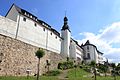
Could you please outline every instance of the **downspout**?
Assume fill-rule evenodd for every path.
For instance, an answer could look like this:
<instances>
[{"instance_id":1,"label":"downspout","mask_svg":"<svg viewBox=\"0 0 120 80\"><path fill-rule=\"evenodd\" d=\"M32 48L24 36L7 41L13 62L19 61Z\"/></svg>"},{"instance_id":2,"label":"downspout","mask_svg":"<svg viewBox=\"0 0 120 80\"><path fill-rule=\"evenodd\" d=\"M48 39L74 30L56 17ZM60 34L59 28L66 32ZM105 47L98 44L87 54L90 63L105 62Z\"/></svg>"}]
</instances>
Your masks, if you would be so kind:
<instances>
[{"instance_id":1,"label":"downspout","mask_svg":"<svg viewBox=\"0 0 120 80\"><path fill-rule=\"evenodd\" d=\"M19 16L17 27L15 38L16 39L18 35L19 26L20 20L20 13Z\"/></svg>"}]
</instances>

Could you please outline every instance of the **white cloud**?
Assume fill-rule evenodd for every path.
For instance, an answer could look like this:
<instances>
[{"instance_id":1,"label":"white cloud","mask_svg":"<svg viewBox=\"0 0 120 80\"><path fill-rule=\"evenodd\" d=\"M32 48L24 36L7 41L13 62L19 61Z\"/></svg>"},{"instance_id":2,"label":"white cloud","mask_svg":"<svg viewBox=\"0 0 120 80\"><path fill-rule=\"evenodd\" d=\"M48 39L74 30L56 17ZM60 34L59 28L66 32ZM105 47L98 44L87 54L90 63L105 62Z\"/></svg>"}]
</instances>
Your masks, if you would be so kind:
<instances>
[{"instance_id":1,"label":"white cloud","mask_svg":"<svg viewBox=\"0 0 120 80\"><path fill-rule=\"evenodd\" d=\"M84 32L79 34L85 37L85 38L81 40L76 40L80 43L79 44L84 43L87 41L85 40L90 40L91 43L97 46L99 50L103 52L105 57L107 58L112 62L120 62L120 47L117 47L116 49L115 45L118 46L116 45L120 45L120 22L116 22L112 24L103 29L100 30L98 34L91 33L89 32ZM115 44L114 46L112 45Z\"/></svg>"},{"instance_id":2,"label":"white cloud","mask_svg":"<svg viewBox=\"0 0 120 80\"><path fill-rule=\"evenodd\" d=\"M107 29L103 30L101 35L100 36L100 37L108 42L110 43L108 44L115 43L120 43L120 35L119 37L120 33L120 22L115 22L117 23L114 23L106 28Z\"/></svg>"}]
</instances>

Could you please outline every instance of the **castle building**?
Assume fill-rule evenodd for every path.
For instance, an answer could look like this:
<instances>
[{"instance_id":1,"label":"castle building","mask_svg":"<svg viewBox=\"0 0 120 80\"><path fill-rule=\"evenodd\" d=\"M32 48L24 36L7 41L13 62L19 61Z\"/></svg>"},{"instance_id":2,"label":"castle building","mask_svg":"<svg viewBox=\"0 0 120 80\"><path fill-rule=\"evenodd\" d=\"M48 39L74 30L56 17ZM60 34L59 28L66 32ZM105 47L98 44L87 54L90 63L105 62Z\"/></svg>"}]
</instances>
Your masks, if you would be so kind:
<instances>
[{"instance_id":1,"label":"castle building","mask_svg":"<svg viewBox=\"0 0 120 80\"><path fill-rule=\"evenodd\" d=\"M103 53L102 53L98 50L96 46L90 43L89 40L83 45L79 45L77 41L72 38L71 37L71 31L68 24L68 20L66 16L64 18L64 23L61 30L61 33L60 33L50 26L50 25L43 21L39 19L35 16L27 11L19 7L14 4L13 4L9 10L5 17L0 16L0 35L8 36L9 37L14 39L25 43L33 46L45 49L45 50L53 52L62 56L63 57L69 57L76 60L80 61L91 62L93 60L97 62L95 63L102 63L103 61ZM1 47L1 53L5 54L3 53L6 51L2 52L3 50ZM2 42L1 45L2 46ZM11 50L10 48L9 50Z\"/></svg>"}]
</instances>

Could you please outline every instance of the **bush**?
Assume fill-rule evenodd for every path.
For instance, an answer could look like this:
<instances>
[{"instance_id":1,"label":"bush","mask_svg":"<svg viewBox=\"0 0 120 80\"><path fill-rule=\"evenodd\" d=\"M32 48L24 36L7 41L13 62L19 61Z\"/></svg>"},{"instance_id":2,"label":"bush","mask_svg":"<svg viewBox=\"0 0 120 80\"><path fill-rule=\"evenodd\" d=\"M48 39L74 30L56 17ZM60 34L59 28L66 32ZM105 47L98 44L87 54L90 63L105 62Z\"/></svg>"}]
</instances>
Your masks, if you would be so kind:
<instances>
[{"instance_id":1,"label":"bush","mask_svg":"<svg viewBox=\"0 0 120 80\"><path fill-rule=\"evenodd\" d=\"M60 74L61 72L58 70L53 70L48 72L44 75L49 76L56 76Z\"/></svg>"},{"instance_id":2,"label":"bush","mask_svg":"<svg viewBox=\"0 0 120 80\"><path fill-rule=\"evenodd\" d=\"M65 62L67 61L58 63L58 69L64 70L67 69L73 68L73 63L74 62L70 61Z\"/></svg>"}]
</instances>

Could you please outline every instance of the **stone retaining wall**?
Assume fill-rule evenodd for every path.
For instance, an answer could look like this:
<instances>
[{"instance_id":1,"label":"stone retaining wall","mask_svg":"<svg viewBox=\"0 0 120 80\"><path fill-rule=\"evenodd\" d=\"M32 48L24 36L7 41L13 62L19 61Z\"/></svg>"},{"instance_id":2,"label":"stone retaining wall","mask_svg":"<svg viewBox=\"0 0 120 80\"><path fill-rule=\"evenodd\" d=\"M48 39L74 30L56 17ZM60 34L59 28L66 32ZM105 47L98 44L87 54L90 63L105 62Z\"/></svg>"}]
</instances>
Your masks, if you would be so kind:
<instances>
[{"instance_id":1,"label":"stone retaining wall","mask_svg":"<svg viewBox=\"0 0 120 80\"><path fill-rule=\"evenodd\" d=\"M0 54L2 54L4 55L0 55L0 59L1 57L2 56L2 62L0 64L0 75L5 75L20 76L18 75L22 76L26 76L27 74L26 75L26 70L29 69L31 70L30 74L32 75L36 74L37 70L37 57L35 57L35 53L37 50L39 48L26 43L20 41L6 36L0 34ZM57 68L57 63L61 61L63 58L58 54L47 50L43 50L45 51L45 55L42 59L41 57L40 66L40 74L44 74L42 73L46 72L46 67L45 69L46 64L46 60L48 60L49 59L51 64L50 67L51 70Z\"/></svg>"}]
</instances>

